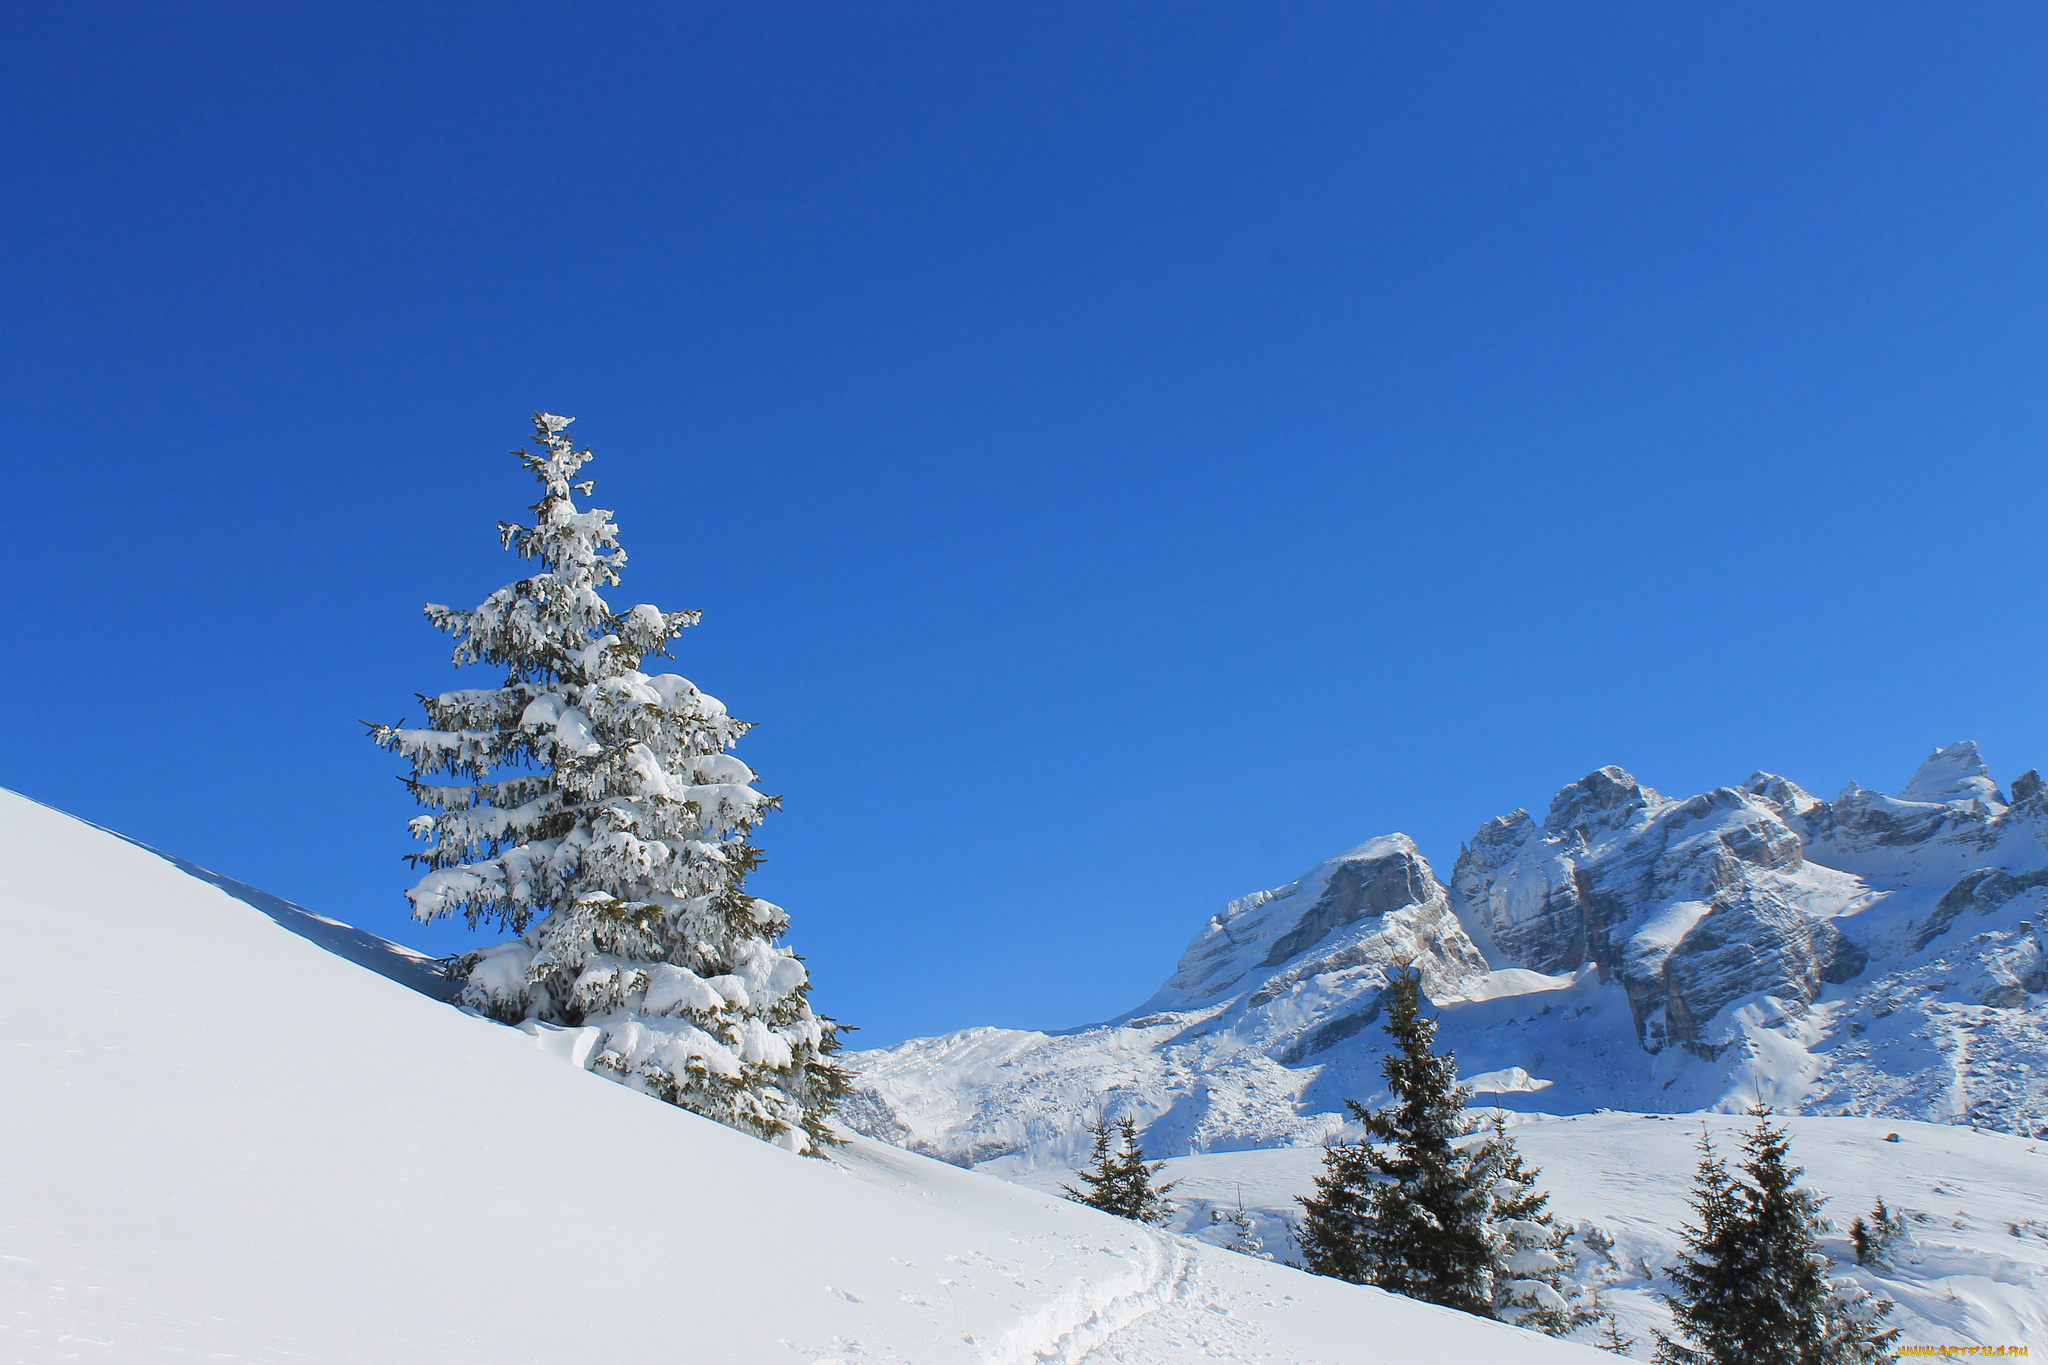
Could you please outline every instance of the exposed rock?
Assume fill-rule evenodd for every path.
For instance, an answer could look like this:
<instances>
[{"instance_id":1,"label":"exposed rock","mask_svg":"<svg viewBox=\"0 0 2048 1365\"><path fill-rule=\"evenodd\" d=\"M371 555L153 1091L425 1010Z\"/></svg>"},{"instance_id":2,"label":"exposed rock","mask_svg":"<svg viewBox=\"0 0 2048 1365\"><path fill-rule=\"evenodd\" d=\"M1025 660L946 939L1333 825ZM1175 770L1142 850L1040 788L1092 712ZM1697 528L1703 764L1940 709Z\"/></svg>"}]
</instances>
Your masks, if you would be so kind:
<instances>
[{"instance_id":1,"label":"exposed rock","mask_svg":"<svg viewBox=\"0 0 2048 1365\"><path fill-rule=\"evenodd\" d=\"M1546 973L1571 970L1587 958L1585 924L1569 851L1543 838L1526 811L1518 810L1485 823L1461 851L1453 869L1451 884L1459 902L1470 909L1484 936L1510 961ZM1500 875L1503 868L1532 860L1539 865L1511 878ZM1536 840L1542 854L1530 850L1531 840Z\"/></svg>"},{"instance_id":2,"label":"exposed rock","mask_svg":"<svg viewBox=\"0 0 2048 1365\"><path fill-rule=\"evenodd\" d=\"M1800 837L1781 818L1818 804L1793 784L1760 772L1743 788L1725 787L1682 801L1666 800L1617 767L1605 767L1558 792L1541 832L1521 812L1487 823L1467 846L1452 876L1458 900L1501 954L1520 966L1554 975L1593 962L1605 978L1618 977L1628 995L1640 1043L1653 1053L1672 1041L1710 1057L1718 1046L1702 1029L1729 1001L1764 990L1798 1008L1811 1002L1824 980L1837 978L1858 956L1838 929L1795 905L1819 889L1804 871Z\"/></svg>"},{"instance_id":3,"label":"exposed rock","mask_svg":"<svg viewBox=\"0 0 2048 1365\"><path fill-rule=\"evenodd\" d=\"M1805 816L1804 836L1808 845L1830 848L1843 863L1861 861L1856 855L1911 848L1941 840L1969 840L1982 848L1994 839L1994 808L1975 798L1959 804L1905 801L1850 783L1834 801L1820 803Z\"/></svg>"},{"instance_id":4,"label":"exposed rock","mask_svg":"<svg viewBox=\"0 0 2048 1365\"><path fill-rule=\"evenodd\" d=\"M1896 887L1939 886L1960 875L1925 917L1905 927L1905 951L1923 950L1969 908L1985 914L2029 886L2048 849L2048 784L2032 771L2015 781L2012 804L1999 792L1973 742L1963 741L1933 751L1898 799L1851 784L1834 802L1823 802L1782 777L1759 771L1739 788L1720 788L1683 802L1665 801L1617 768L1603 768L1559 792L1541 829L1519 811L1486 823L1462 852L1451 881L1457 905L1501 956L1518 965L1554 975L1590 962L1624 986L1642 1046L1653 1052L1672 1042L1710 1058L1727 1039L1708 1026L1730 1004L1761 992L1795 1013L1811 1004L1825 984L1847 982L1865 969L1873 947L1845 928L1847 917ZM2023 982L2016 978L1994 989L2006 1001Z\"/></svg>"},{"instance_id":5,"label":"exposed rock","mask_svg":"<svg viewBox=\"0 0 2048 1365\"><path fill-rule=\"evenodd\" d=\"M1830 920L1809 918L1766 889L1742 884L1717 900L1663 959L1658 976L1631 975L1624 981L1647 1045L1655 1050L1659 1023L1668 1038L1707 1058L1717 1054L1724 1041L1704 1036L1704 1029L1726 1004L1758 993L1771 998L1783 1008L1798 1010L1811 1004L1823 982L1838 983L1852 978L1867 963L1867 954L1850 942ZM1660 1005L1665 1015L1659 1022L1654 1009Z\"/></svg>"},{"instance_id":6,"label":"exposed rock","mask_svg":"<svg viewBox=\"0 0 2048 1365\"><path fill-rule=\"evenodd\" d=\"M1911 941L1911 949L1921 949L1946 932L1964 911L1974 909L1979 915L1988 914L2030 888L2048 885L2048 869L2037 869L2015 875L1997 867L1970 872L1948 889L1928 918L1918 925Z\"/></svg>"},{"instance_id":7,"label":"exposed rock","mask_svg":"<svg viewBox=\"0 0 2048 1365\"><path fill-rule=\"evenodd\" d=\"M1969 742L1936 749L1897 799L1853 785L1831 803L1770 772L1680 801L1665 798L1616 766L1600 768L1557 792L1540 823L1522 809L1486 822L1460 851L1447 889L1405 835L1378 838L1322 863L1294 882L1234 900L1202 927L1157 995L1114 1022L1057 1034L979 1029L848 1056L857 1086L842 1115L853 1127L949 1160L1020 1172L1080 1157L1092 1118L1133 1116L1156 1155L1320 1141L1340 1123L1340 1098L1370 1101L1380 1080L1382 996L1389 971L1413 964L1443 1015L1442 1033L1492 1102L1576 1113L1611 1105L1664 1111L1748 1105L1760 1090L1785 1107L1954 1121L2048 1136L2048 821L2048 783L2031 770L2013 781L2008 803ZM1489 971L1478 942L1512 966Z\"/></svg>"},{"instance_id":8,"label":"exposed rock","mask_svg":"<svg viewBox=\"0 0 2048 1365\"><path fill-rule=\"evenodd\" d=\"M1819 799L1785 778L1759 770L1752 774L1741 790L1758 798L1784 820L1802 816L1820 803Z\"/></svg>"},{"instance_id":9,"label":"exposed rock","mask_svg":"<svg viewBox=\"0 0 2048 1365\"><path fill-rule=\"evenodd\" d=\"M1321 896L1286 933L1277 938L1260 964L1275 967L1321 943L1336 929L1422 902L1437 894L1428 866L1412 849L1399 854L1374 858L1347 858L1332 870Z\"/></svg>"},{"instance_id":10,"label":"exposed rock","mask_svg":"<svg viewBox=\"0 0 2048 1365\"><path fill-rule=\"evenodd\" d=\"M1629 827L1633 814L1662 803L1662 798L1653 790L1640 786L1629 773L1615 765L1600 768L1561 790L1553 798L1545 822L1546 831L1553 834L1577 833L1580 837Z\"/></svg>"},{"instance_id":11,"label":"exposed rock","mask_svg":"<svg viewBox=\"0 0 2048 1365\"><path fill-rule=\"evenodd\" d=\"M1235 900L1209 922L1184 952L1173 976L1137 1013L1168 1009L1187 1009L1224 1000L1242 986L1256 984L1254 1008L1304 978L1404 956L1413 958L1433 992L1452 993L1458 979L1485 971L1485 960L1450 910L1448 896L1408 836L1397 834L1373 840L1319 865L1294 883ZM1387 918L1407 911L1397 922Z\"/></svg>"}]
</instances>

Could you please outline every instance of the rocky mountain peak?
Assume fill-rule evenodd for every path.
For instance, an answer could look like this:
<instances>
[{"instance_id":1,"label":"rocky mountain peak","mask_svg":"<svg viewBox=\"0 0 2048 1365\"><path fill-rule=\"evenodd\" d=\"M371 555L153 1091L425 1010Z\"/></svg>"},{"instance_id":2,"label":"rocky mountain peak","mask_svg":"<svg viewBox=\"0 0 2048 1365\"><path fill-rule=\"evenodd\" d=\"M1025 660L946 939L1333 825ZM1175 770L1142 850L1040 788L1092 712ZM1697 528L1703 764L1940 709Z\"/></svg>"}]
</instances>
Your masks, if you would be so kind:
<instances>
[{"instance_id":1,"label":"rocky mountain peak","mask_svg":"<svg viewBox=\"0 0 2048 1365\"><path fill-rule=\"evenodd\" d=\"M1572 830L1614 829L1623 826L1635 812L1659 803L1662 799L1655 791L1641 786L1626 770L1614 765L1606 765L1560 790L1552 800L1544 825L1547 832L1557 834Z\"/></svg>"},{"instance_id":2,"label":"rocky mountain peak","mask_svg":"<svg viewBox=\"0 0 2048 1365\"><path fill-rule=\"evenodd\" d=\"M1929 874L1939 865L1952 876L1982 863L2004 841L2015 820L2025 823L2044 813L2019 795L2010 807L1988 772L1973 741L1960 741L1932 752L1897 798L1850 783L1834 801L1819 803L1800 817L1799 826L1810 859L1862 876L1885 880ZM2034 791L2026 773L2015 781L2015 791Z\"/></svg>"},{"instance_id":3,"label":"rocky mountain peak","mask_svg":"<svg viewBox=\"0 0 2048 1365\"><path fill-rule=\"evenodd\" d=\"M1355 956L1359 942L1387 932L1386 917L1420 908L1437 908L1458 942L1454 958L1480 958L1448 912L1448 896L1410 837L1398 833L1373 839L1321 863L1292 883L1234 900L1209 921L1188 946L1167 983L1137 1013L1192 1009L1242 992L1306 963L1328 971L1334 959Z\"/></svg>"},{"instance_id":4,"label":"rocky mountain peak","mask_svg":"<svg viewBox=\"0 0 2048 1365\"><path fill-rule=\"evenodd\" d=\"M1782 817L1800 816L1820 804L1820 800L1789 780L1762 770L1756 770L1742 786L1743 791L1762 800Z\"/></svg>"},{"instance_id":5,"label":"rocky mountain peak","mask_svg":"<svg viewBox=\"0 0 2048 1365\"><path fill-rule=\"evenodd\" d=\"M1458 906L1509 963L1546 974L1564 974L1591 963L1605 980L1618 978L1626 991L1639 1042L1652 1053L1673 1041L1709 1056L1717 1045L1703 1030L1724 1005L1748 992L1767 989L1801 1007L1856 961L1837 929L1800 908L1814 874L1804 870L1801 841L1784 818L1818 803L1791 783L1761 772L1742 787L1720 787L1682 801L1665 800L1620 769L1608 766L1560 792L1542 829L1490 821L1460 859L1452 880Z\"/></svg>"},{"instance_id":6,"label":"rocky mountain peak","mask_svg":"<svg viewBox=\"0 0 2048 1365\"><path fill-rule=\"evenodd\" d=\"M1988 804L2006 805L2005 798L1992 778L1973 741L1965 740L1934 750L1899 794L1902 801L1938 804L1951 804L1979 800Z\"/></svg>"}]
</instances>

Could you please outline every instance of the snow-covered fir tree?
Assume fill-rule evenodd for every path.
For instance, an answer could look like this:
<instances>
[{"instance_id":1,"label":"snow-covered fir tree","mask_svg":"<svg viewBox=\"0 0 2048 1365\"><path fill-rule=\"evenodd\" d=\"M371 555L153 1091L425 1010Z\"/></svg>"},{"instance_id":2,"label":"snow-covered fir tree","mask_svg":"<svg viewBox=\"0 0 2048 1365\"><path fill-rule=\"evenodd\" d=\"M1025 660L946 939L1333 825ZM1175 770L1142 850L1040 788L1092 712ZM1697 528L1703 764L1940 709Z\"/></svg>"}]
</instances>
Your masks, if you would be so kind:
<instances>
[{"instance_id":1,"label":"snow-covered fir tree","mask_svg":"<svg viewBox=\"0 0 2048 1365\"><path fill-rule=\"evenodd\" d=\"M1211 1225L1227 1224L1232 1230L1225 1245L1226 1249L1261 1260L1273 1260L1273 1255L1264 1250L1264 1240L1258 1236L1254 1221L1244 1208L1240 1189L1235 1207L1231 1210L1213 1209L1209 1212Z\"/></svg>"},{"instance_id":2,"label":"snow-covered fir tree","mask_svg":"<svg viewBox=\"0 0 2048 1365\"><path fill-rule=\"evenodd\" d=\"M428 604L428 620L455 640L454 663L503 669L503 684L422 696L424 727L370 725L373 740L410 761L409 791L432 812L411 822L429 848L410 859L428 870L407 896L422 921L460 912L471 926L500 925L518 937L455 960L459 1002L506 1022L534 1019L603 1030L593 1068L677 1105L801 1152L832 1143L827 1116L847 1081L830 1060L838 1027L809 1008L807 968L780 940L788 921L783 910L743 890L760 857L749 836L778 800L754 789L755 773L727 751L749 727L681 676L640 671L700 614L641 605L615 613L603 597L627 562L610 511L576 507L594 485L576 475L592 455L562 434L572 419L536 413L532 448L514 451L543 487L531 525L500 522L501 543L540 567L468 611Z\"/></svg>"},{"instance_id":3,"label":"snow-covered fir tree","mask_svg":"<svg viewBox=\"0 0 2048 1365\"><path fill-rule=\"evenodd\" d=\"M1828 1278L1828 1260L1817 1251L1817 1234L1823 1227L1820 1198L1796 1185L1801 1169L1788 1165L1789 1131L1771 1123L1769 1108L1752 1110L1758 1122L1745 1141L1744 1180L1731 1176L1703 1133L1693 1200L1698 1223L1688 1227L1680 1261L1669 1275L1677 1292L1666 1297L1685 1342L1659 1334L1656 1358L1667 1365L1865 1365L1888 1357L1899 1331L1882 1327L1894 1305L1848 1281Z\"/></svg>"},{"instance_id":4,"label":"snow-covered fir tree","mask_svg":"<svg viewBox=\"0 0 2048 1365\"><path fill-rule=\"evenodd\" d=\"M1092 1207L1142 1223L1163 1224L1170 1219L1176 1207L1165 1197L1179 1182L1155 1185L1154 1179L1165 1163L1146 1161L1133 1118L1125 1114L1113 1127L1105 1116L1088 1128L1092 1140L1089 1164L1076 1173L1084 1188L1062 1185L1067 1195Z\"/></svg>"},{"instance_id":5,"label":"snow-covered fir tree","mask_svg":"<svg viewBox=\"0 0 2048 1365\"><path fill-rule=\"evenodd\" d=\"M1504 1117L1497 1112L1488 1138L1473 1157L1474 1183L1484 1189L1490 1202L1484 1230L1491 1254L1491 1313L1497 1319L1556 1336L1565 1336L1598 1319L1598 1312L1579 1303L1580 1289L1569 1277L1577 1258L1570 1245L1571 1229L1557 1224L1547 1209L1548 1194L1535 1186L1541 1170L1528 1166L1505 1126Z\"/></svg>"},{"instance_id":6,"label":"snow-covered fir tree","mask_svg":"<svg viewBox=\"0 0 2048 1365\"><path fill-rule=\"evenodd\" d=\"M1830 1279L1828 1296L1823 1308L1819 1345L1814 1357L1824 1365L1871 1365L1894 1358L1900 1329L1883 1326L1896 1306L1892 1301L1863 1288L1848 1278Z\"/></svg>"}]
</instances>

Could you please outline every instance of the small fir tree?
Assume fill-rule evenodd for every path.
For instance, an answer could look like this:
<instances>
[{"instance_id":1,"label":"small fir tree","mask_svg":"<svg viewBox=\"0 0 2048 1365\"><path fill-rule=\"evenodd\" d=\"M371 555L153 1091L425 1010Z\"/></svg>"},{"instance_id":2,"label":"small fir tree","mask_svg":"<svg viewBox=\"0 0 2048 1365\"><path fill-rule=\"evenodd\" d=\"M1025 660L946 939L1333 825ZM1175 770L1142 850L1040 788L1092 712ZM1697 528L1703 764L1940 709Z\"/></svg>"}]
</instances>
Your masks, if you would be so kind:
<instances>
[{"instance_id":1,"label":"small fir tree","mask_svg":"<svg viewBox=\"0 0 2048 1365\"><path fill-rule=\"evenodd\" d=\"M1315 1179L1315 1196L1299 1198L1305 1216L1291 1227L1291 1239L1301 1254L1300 1269L1357 1284L1377 1283L1373 1277L1380 1268L1379 1246L1374 1240L1374 1198L1378 1175L1377 1155L1368 1141L1349 1143L1338 1141L1325 1145L1322 1170ZM1360 1106L1346 1101L1357 1116L1366 1113Z\"/></svg>"},{"instance_id":2,"label":"small fir tree","mask_svg":"<svg viewBox=\"0 0 2048 1365\"><path fill-rule=\"evenodd\" d=\"M1664 1365L1713 1365L1737 1359L1746 1342L1742 1318L1761 1267L1743 1218L1742 1201L1737 1186L1703 1128L1691 1200L1696 1220L1684 1227L1680 1256L1669 1276L1677 1292L1665 1297L1679 1331L1694 1344L1687 1345L1658 1331L1654 1359Z\"/></svg>"},{"instance_id":3,"label":"small fir tree","mask_svg":"<svg viewBox=\"0 0 2048 1365\"><path fill-rule=\"evenodd\" d=\"M1274 1256L1264 1250L1264 1241L1257 1234L1254 1222L1244 1208L1240 1188L1234 1210L1211 1209L1210 1225L1228 1224L1232 1229L1226 1249L1261 1260L1273 1260Z\"/></svg>"},{"instance_id":4,"label":"small fir tree","mask_svg":"<svg viewBox=\"0 0 2048 1365\"><path fill-rule=\"evenodd\" d=\"M1883 1326L1895 1307L1893 1302L1866 1290L1847 1278L1831 1280L1823 1314L1817 1358L1824 1365L1872 1365L1894 1357L1900 1330Z\"/></svg>"},{"instance_id":5,"label":"small fir tree","mask_svg":"<svg viewBox=\"0 0 2048 1365\"><path fill-rule=\"evenodd\" d=\"M1061 1185L1069 1196L1092 1207L1139 1222L1154 1225L1167 1223L1177 1208L1165 1197L1179 1182L1156 1186L1152 1182L1165 1163L1146 1161L1133 1118L1126 1114L1115 1124L1116 1139L1112 1139L1112 1126L1106 1118L1100 1118L1087 1129L1092 1138L1089 1165L1076 1173L1085 1188Z\"/></svg>"},{"instance_id":6,"label":"small fir tree","mask_svg":"<svg viewBox=\"0 0 2048 1365\"><path fill-rule=\"evenodd\" d=\"M1590 1308L1596 1319L1601 1325L1596 1344L1602 1349L1621 1356L1629 1356L1637 1340L1621 1331L1616 1313L1601 1304L1597 1290L1593 1296Z\"/></svg>"},{"instance_id":7,"label":"small fir tree","mask_svg":"<svg viewBox=\"0 0 2048 1365\"><path fill-rule=\"evenodd\" d=\"M1299 1199L1306 1214L1294 1232L1304 1269L1490 1317L1496 1255L1486 1236L1491 1194L1473 1161L1455 1145L1469 1128L1464 1112L1470 1089L1456 1085L1456 1057L1431 1050L1437 1021L1423 1017L1420 973L1397 970L1388 981L1386 1031L1397 1046L1382 1062L1393 1105L1369 1111L1355 1101L1345 1102L1366 1133L1359 1142L1330 1145L1314 1195Z\"/></svg>"},{"instance_id":8,"label":"small fir tree","mask_svg":"<svg viewBox=\"0 0 2048 1365\"><path fill-rule=\"evenodd\" d=\"M1165 1165L1163 1161L1148 1162L1140 1144L1133 1119L1127 1115L1120 1120L1119 1127L1122 1143L1121 1166L1125 1204L1122 1215L1142 1223L1162 1226L1179 1210L1166 1196L1178 1185L1177 1181L1155 1184L1156 1178Z\"/></svg>"},{"instance_id":9,"label":"small fir tree","mask_svg":"<svg viewBox=\"0 0 2048 1365\"><path fill-rule=\"evenodd\" d=\"M1596 1343L1600 1348L1625 1357L1630 1356L1637 1339L1622 1332L1615 1314L1610 1311L1603 1314L1601 1333Z\"/></svg>"},{"instance_id":10,"label":"small fir tree","mask_svg":"<svg viewBox=\"0 0 2048 1365\"><path fill-rule=\"evenodd\" d=\"M1105 1116L1099 1116L1087 1130L1092 1140L1088 1164L1075 1172L1083 1188L1062 1183L1061 1189L1072 1199L1106 1212L1120 1212L1122 1172L1113 1144L1111 1124Z\"/></svg>"},{"instance_id":11,"label":"small fir tree","mask_svg":"<svg viewBox=\"0 0 2048 1365\"><path fill-rule=\"evenodd\" d=\"M1753 1241L1760 1249L1764 1281L1773 1292L1758 1296L1752 1303L1751 1331L1773 1342L1784 1365L1815 1359L1829 1295L1826 1259L1817 1253L1818 1201L1795 1184L1802 1170L1788 1165L1789 1131L1769 1122L1769 1110L1761 1106L1753 1112L1759 1121L1745 1142L1747 1220ZM1749 1358L1773 1365L1768 1358L1753 1354Z\"/></svg>"},{"instance_id":12,"label":"small fir tree","mask_svg":"<svg viewBox=\"0 0 2048 1365\"><path fill-rule=\"evenodd\" d=\"M1768 1107L1751 1110L1758 1122L1745 1141L1744 1181L1731 1178L1704 1135L1693 1203L1701 1221L1689 1229L1681 1260L1671 1277L1679 1293L1668 1297L1677 1324L1693 1344L1685 1345L1659 1334L1658 1360L1680 1365L1856 1365L1886 1357L1899 1331L1881 1326L1894 1306L1846 1281L1830 1281L1817 1245L1822 1200L1796 1185L1801 1169L1788 1165L1788 1130L1772 1124Z\"/></svg>"},{"instance_id":13,"label":"small fir tree","mask_svg":"<svg viewBox=\"0 0 2048 1365\"><path fill-rule=\"evenodd\" d=\"M1888 1208L1882 1198L1878 1196L1869 1215L1857 1217L1851 1224L1850 1237L1856 1260L1859 1265L1889 1270L1908 1236L1904 1216Z\"/></svg>"},{"instance_id":14,"label":"small fir tree","mask_svg":"<svg viewBox=\"0 0 2048 1365\"><path fill-rule=\"evenodd\" d=\"M742 889L760 856L749 835L778 800L754 789L755 773L726 752L749 727L681 676L639 671L700 614L641 605L615 613L599 593L617 582L626 561L610 512L576 507L594 485L575 476L592 455L562 435L571 419L536 413L532 449L514 452L544 488L531 525L500 523L501 542L542 571L501 588L473 611L428 604L428 620L455 639L454 662L503 669L503 684L423 696L425 728L369 724L372 739L411 762L408 790L432 812L411 822L429 847L409 859L427 872L408 894L419 920L461 912L471 927L490 922L518 936L454 961L461 1003L505 1022L534 1019L603 1030L594 1069L688 1109L802 1152L832 1143L827 1116L847 1082L831 1061L838 1025L811 1012L804 963L780 943L786 913Z\"/></svg>"}]
</instances>

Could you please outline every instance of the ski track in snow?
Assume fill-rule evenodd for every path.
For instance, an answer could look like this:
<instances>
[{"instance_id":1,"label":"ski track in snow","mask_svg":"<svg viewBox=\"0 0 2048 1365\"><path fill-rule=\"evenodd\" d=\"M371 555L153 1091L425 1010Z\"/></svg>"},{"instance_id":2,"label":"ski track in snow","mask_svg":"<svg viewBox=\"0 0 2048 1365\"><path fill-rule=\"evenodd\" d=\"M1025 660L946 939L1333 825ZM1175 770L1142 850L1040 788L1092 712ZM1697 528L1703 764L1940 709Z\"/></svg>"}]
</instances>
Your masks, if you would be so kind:
<instances>
[{"instance_id":1,"label":"ski track in snow","mask_svg":"<svg viewBox=\"0 0 2048 1365\"><path fill-rule=\"evenodd\" d=\"M1158 1313L1185 1295L1195 1262L1189 1248L1176 1240L1147 1234L1142 1241L1146 1254L1137 1271L1138 1284L1123 1292L1092 1291L1074 1296L1070 1301L1052 1305L1035 1320L1019 1325L1015 1349L988 1357L988 1365L1079 1365L1123 1359L1120 1354L1101 1354L1132 1324ZM1073 1319L1063 1330L1048 1333L1045 1328L1059 1319ZM1086 1310L1076 1317L1074 1309Z\"/></svg>"},{"instance_id":2,"label":"ski track in snow","mask_svg":"<svg viewBox=\"0 0 2048 1365\"><path fill-rule=\"evenodd\" d=\"M1182 1250L1170 1281L1163 1277L1145 1303L1122 1324L1100 1335L1092 1348L1038 1357L1058 1365L1169 1365L1202 1355L1249 1364L1275 1360L1256 1330L1232 1309L1232 1300L1241 1298L1205 1276L1199 1262Z\"/></svg>"}]
</instances>

